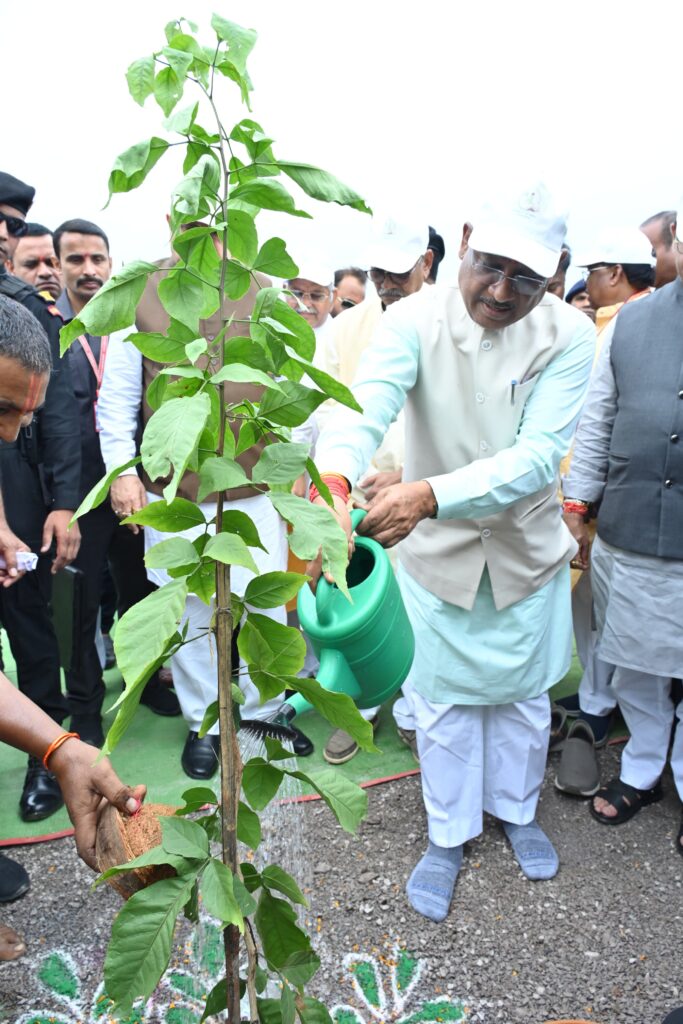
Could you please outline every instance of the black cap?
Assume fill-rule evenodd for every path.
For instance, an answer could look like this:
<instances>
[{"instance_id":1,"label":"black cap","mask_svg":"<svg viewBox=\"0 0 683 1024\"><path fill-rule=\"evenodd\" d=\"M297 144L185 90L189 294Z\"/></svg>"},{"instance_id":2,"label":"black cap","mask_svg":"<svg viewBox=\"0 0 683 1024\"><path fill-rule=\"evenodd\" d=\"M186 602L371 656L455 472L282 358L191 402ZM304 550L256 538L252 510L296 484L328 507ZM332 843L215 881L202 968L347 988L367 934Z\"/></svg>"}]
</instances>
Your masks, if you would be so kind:
<instances>
[{"instance_id":1,"label":"black cap","mask_svg":"<svg viewBox=\"0 0 683 1024\"><path fill-rule=\"evenodd\" d=\"M580 279L568 291L565 296L565 301L570 302L580 293L586 291L586 280Z\"/></svg>"},{"instance_id":2,"label":"black cap","mask_svg":"<svg viewBox=\"0 0 683 1024\"><path fill-rule=\"evenodd\" d=\"M429 238L428 249L431 249L434 253L437 260L439 263L445 256L445 244L441 235L437 233L435 229L430 224L429 229Z\"/></svg>"},{"instance_id":3,"label":"black cap","mask_svg":"<svg viewBox=\"0 0 683 1024\"><path fill-rule=\"evenodd\" d=\"M5 172L0 172L0 202L16 209L27 215L32 204L35 194L35 189L13 176Z\"/></svg>"}]
</instances>

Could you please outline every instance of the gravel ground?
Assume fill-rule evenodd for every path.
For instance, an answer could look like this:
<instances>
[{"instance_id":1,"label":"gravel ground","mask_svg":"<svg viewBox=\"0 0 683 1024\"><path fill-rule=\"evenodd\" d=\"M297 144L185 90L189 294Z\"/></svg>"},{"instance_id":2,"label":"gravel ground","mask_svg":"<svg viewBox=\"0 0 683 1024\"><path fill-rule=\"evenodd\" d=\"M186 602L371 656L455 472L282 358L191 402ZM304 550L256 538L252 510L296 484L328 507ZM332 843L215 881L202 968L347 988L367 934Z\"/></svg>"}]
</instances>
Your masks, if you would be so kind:
<instances>
[{"instance_id":1,"label":"gravel ground","mask_svg":"<svg viewBox=\"0 0 683 1024\"><path fill-rule=\"evenodd\" d=\"M303 864L297 873L311 893L309 918L323 965L310 990L329 1005L354 1002L354 992L341 961L354 950L388 960L396 940L425 961L416 1005L445 994L469 1007L469 1021L538 1023L576 1016L604 1024L660 1024L669 1009L683 1003L683 860L672 847L680 819L680 805L669 774L664 779L666 798L618 829L603 828L589 817L585 802L561 796L552 786L551 761L538 817L557 845L561 858L561 872L551 882L531 883L523 878L496 821L487 821L483 836L469 845L449 918L438 926L413 913L404 896L404 885L425 844L425 819L418 776L369 789L369 813L356 838L341 831L326 808L315 802L298 805L286 832ZM83 988L95 991L112 916L120 904L117 895L103 887L90 894L91 873L78 861L70 839L12 850L30 872L33 886L28 896L3 910L4 920L23 932L29 944L29 957L0 967L0 1020L13 1023L36 1002L34 978L36 955L55 946L70 950L79 966ZM618 771L619 747L601 752L604 779Z\"/></svg>"}]
</instances>

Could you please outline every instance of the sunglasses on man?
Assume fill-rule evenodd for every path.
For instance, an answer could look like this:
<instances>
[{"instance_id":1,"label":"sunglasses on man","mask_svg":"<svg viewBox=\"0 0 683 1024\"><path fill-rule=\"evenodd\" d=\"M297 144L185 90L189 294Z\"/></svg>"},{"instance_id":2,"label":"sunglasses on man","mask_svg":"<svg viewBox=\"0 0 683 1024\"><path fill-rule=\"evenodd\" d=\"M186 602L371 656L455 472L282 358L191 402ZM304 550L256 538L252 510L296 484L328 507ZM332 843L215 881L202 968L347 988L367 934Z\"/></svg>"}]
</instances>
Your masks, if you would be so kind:
<instances>
[{"instance_id":1,"label":"sunglasses on man","mask_svg":"<svg viewBox=\"0 0 683 1024\"><path fill-rule=\"evenodd\" d=\"M5 222L9 235L15 238L20 238L26 235L28 230L28 226L26 222L20 218L4 214L0 212L0 222Z\"/></svg>"}]
</instances>

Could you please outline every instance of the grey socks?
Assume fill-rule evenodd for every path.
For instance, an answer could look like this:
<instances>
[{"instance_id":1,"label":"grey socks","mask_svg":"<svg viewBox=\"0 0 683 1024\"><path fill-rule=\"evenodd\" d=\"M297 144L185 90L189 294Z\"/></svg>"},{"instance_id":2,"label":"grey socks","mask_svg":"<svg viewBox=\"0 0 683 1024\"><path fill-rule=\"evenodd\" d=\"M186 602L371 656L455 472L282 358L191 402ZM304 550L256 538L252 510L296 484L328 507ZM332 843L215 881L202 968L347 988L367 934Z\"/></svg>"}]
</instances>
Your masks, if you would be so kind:
<instances>
[{"instance_id":1,"label":"grey socks","mask_svg":"<svg viewBox=\"0 0 683 1024\"><path fill-rule=\"evenodd\" d=\"M435 922L444 920L448 912L458 873L462 862L463 852L463 845L450 848L441 848L430 842L428 849L413 871L407 884L407 894L412 907L419 913Z\"/></svg>"},{"instance_id":2,"label":"grey socks","mask_svg":"<svg viewBox=\"0 0 683 1024\"><path fill-rule=\"evenodd\" d=\"M546 880L555 876L559 868L559 858L551 842L536 822L532 822L526 825L519 825L507 822L502 822L505 833L512 846L513 852L524 874L531 880Z\"/></svg>"}]
</instances>

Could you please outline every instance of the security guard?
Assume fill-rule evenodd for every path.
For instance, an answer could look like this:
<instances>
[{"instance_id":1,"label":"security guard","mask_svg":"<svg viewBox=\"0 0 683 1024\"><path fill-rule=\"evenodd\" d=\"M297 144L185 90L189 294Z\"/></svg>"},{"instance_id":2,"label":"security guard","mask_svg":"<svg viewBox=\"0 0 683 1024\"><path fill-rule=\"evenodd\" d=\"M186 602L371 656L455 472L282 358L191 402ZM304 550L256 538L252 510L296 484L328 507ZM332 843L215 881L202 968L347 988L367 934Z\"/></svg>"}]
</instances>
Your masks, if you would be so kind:
<instances>
[{"instance_id":1,"label":"security guard","mask_svg":"<svg viewBox=\"0 0 683 1024\"><path fill-rule=\"evenodd\" d=\"M59 331L62 321L58 311L32 288L6 272L4 262L12 256L18 240L25 231L25 220L36 190L9 174L0 171L0 293L24 305L42 325L49 338L54 366L44 405L29 427L22 430L17 441L0 443L0 468L7 537L13 533L40 556L37 570L26 574L14 586L0 588L0 618L9 638L16 665L20 689L60 725L68 711L61 690L59 653L49 608L52 574L74 559L81 539L77 527L67 528L79 501L80 463L80 433L77 408L67 367L59 359ZM55 812L64 803L58 783L37 758L31 757L19 806L23 820L40 820Z\"/></svg>"}]
</instances>

